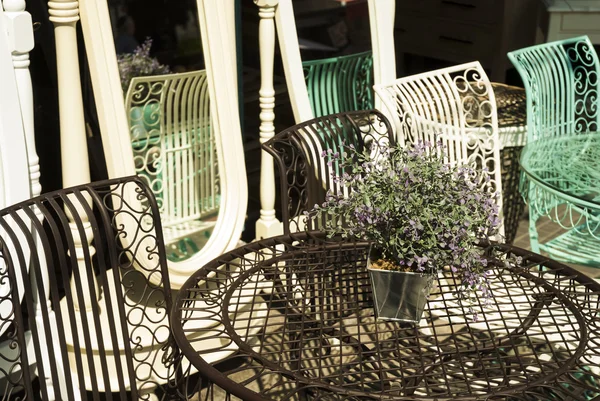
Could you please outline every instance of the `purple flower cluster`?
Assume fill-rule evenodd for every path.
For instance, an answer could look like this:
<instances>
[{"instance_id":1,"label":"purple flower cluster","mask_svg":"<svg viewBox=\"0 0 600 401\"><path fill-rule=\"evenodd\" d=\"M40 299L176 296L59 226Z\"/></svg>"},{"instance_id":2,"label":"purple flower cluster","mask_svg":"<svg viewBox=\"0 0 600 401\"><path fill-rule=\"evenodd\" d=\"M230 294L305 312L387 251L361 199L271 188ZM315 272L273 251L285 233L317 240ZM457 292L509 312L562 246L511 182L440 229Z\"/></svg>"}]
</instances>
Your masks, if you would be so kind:
<instances>
[{"instance_id":1,"label":"purple flower cluster","mask_svg":"<svg viewBox=\"0 0 600 401\"><path fill-rule=\"evenodd\" d=\"M170 73L169 67L159 63L158 60L150 56L150 51L152 44L152 38L147 38L144 43L135 49L134 53L120 54L117 58L121 82L124 93L128 90L131 79L135 77L157 75Z\"/></svg>"},{"instance_id":2,"label":"purple flower cluster","mask_svg":"<svg viewBox=\"0 0 600 401\"><path fill-rule=\"evenodd\" d=\"M328 194L323 205L315 205L309 216L316 218L325 214L334 218L324 219L329 234L356 237L373 242L374 246L384 259L392 260L401 268L426 273L434 273L447 266L461 279L464 297L477 290L485 297L491 296L487 283L487 261L476 244L477 240L486 239L497 234L499 224L498 209L494 194L488 190L489 175L477 171L470 165L451 165L444 162L444 147L440 141L434 143L420 142L406 148L392 147L358 150L348 145L342 152L324 151L321 155L330 166L337 166L333 179L340 187L345 188L348 195L344 197L340 191Z\"/></svg>"}]
</instances>

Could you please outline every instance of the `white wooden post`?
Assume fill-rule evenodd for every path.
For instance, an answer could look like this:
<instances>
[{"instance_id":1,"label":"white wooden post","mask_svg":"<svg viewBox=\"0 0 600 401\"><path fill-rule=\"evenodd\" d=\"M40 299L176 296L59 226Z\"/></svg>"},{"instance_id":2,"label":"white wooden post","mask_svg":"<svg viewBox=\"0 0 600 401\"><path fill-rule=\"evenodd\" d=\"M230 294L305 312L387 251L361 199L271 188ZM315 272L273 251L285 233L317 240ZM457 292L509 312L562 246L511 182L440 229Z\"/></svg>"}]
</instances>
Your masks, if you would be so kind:
<instances>
[{"instance_id":1,"label":"white wooden post","mask_svg":"<svg viewBox=\"0 0 600 401\"><path fill-rule=\"evenodd\" d=\"M237 99L235 48L234 23L231 1L219 0L197 0L198 13L209 87L211 107L211 117L218 155L221 199L217 221L208 242L191 258L179 262L169 261L170 284L174 288L180 287L198 267L237 246L243 229L247 204L247 181ZM108 7L106 0L85 0L81 4L82 27L87 53L109 177L113 178L136 174L128 120L121 87ZM135 201L135 193L127 194L131 201Z\"/></svg>"},{"instance_id":2,"label":"white wooden post","mask_svg":"<svg viewBox=\"0 0 600 401\"><path fill-rule=\"evenodd\" d=\"M13 61L13 52L16 46L20 48L25 43L15 43L15 22L13 18L6 15L0 1L0 72L1 82L0 99L0 209L31 198L31 190L29 184L29 171L27 161L27 153L23 123L19 101L19 93ZM9 282L3 279L0 283L0 293L3 297L8 296L15 290ZM9 303L0 303L0 313L4 316L9 316L14 313L13 305ZM0 353L8 355L12 351L4 352L7 348L15 348L4 340L0 345ZM17 289L19 296L23 295L24 280L17 280ZM7 369L12 364L5 360L0 362L0 369ZM16 253L11 250L15 245L12 241L8 241L7 245L11 254ZM7 331L8 327L0 327L0 335ZM16 224L13 219L11 224ZM27 243L22 245L27 248ZM0 261L4 265L5 261Z\"/></svg>"},{"instance_id":3,"label":"white wooden post","mask_svg":"<svg viewBox=\"0 0 600 401\"><path fill-rule=\"evenodd\" d=\"M26 5L25 0L3 0L3 7L5 11L6 25L8 32L9 42L12 52L12 56L19 97L28 158L28 163L30 178L31 195L35 197L41 193L39 160L35 146L34 119L33 95L31 77L29 70L29 53L34 47L33 27L31 15L25 11ZM36 209L36 214L41 222L43 218L40 211Z\"/></svg>"},{"instance_id":4,"label":"white wooden post","mask_svg":"<svg viewBox=\"0 0 600 401\"><path fill-rule=\"evenodd\" d=\"M56 48L59 108L62 177L63 187L67 187L90 182L90 176L85 124L77 46L76 25L79 18L78 2L71 0L48 1L50 21L54 23ZM84 304L87 311L90 307L92 302L97 302L97 298L92 301L86 280L91 280L96 286L94 277L87 277L81 239L75 222L70 222L75 244L84 295ZM95 249L90 245L93 239L92 227L86 218L86 213L82 211L79 214L84 227L87 245L90 252L90 257L95 253ZM77 201L72 199L73 204L77 207ZM73 297L77 295L73 287ZM95 295L99 294L96 289Z\"/></svg>"},{"instance_id":5,"label":"white wooden post","mask_svg":"<svg viewBox=\"0 0 600 401\"><path fill-rule=\"evenodd\" d=\"M1 79L0 100L0 208L28 199L31 194L28 182L28 177L23 125L18 102L18 92L13 63L11 57L15 45L12 32L13 21L6 16L0 4L0 75ZM0 305L0 312L4 313L6 308ZM6 285L0 282L0 290Z\"/></svg>"},{"instance_id":6,"label":"white wooden post","mask_svg":"<svg viewBox=\"0 0 600 401\"><path fill-rule=\"evenodd\" d=\"M260 114L260 144L264 143L274 136L274 118L275 94L273 80L274 57L275 47L275 10L280 0L255 0L255 4L259 7L259 40L261 83L259 92ZM260 197L261 206L260 217L256 223L256 238L258 239L270 237L281 234L283 230L281 224L277 219L275 215L275 178L273 158L262 149L261 154Z\"/></svg>"},{"instance_id":7,"label":"white wooden post","mask_svg":"<svg viewBox=\"0 0 600 401\"><path fill-rule=\"evenodd\" d=\"M395 4L397 0L368 0L369 14L369 19L372 45L374 74L374 81L375 85L391 82L396 79L396 64L394 38ZM375 98L375 109L384 110L380 99L377 95Z\"/></svg>"},{"instance_id":8,"label":"white wooden post","mask_svg":"<svg viewBox=\"0 0 600 401\"><path fill-rule=\"evenodd\" d=\"M35 197L41 193L39 160L35 145L34 116L33 91L31 77L29 70L29 53L34 47L33 25L31 15L25 11L26 7L25 0L3 0L4 13L16 80L20 108L26 147L29 175L29 181L31 196ZM41 272L42 290L41 294L37 291L36 278L32 277L31 282L34 287L36 324L39 331L45 330L41 300L43 296L49 306L49 277L46 269L42 268ZM46 385L50 396L53 397L54 392L46 347L42 347L44 354L44 368ZM52 330L56 330L56 323L53 309L44 313L49 317ZM34 207L34 213L41 224L44 216L38 208ZM39 263L44 267L46 263L44 252L38 252ZM55 361L59 367L63 366L62 360ZM37 247L40 251L43 245L38 241ZM45 344L45 346L57 347L58 345ZM37 368L38 374L41 369Z\"/></svg>"},{"instance_id":9,"label":"white wooden post","mask_svg":"<svg viewBox=\"0 0 600 401\"><path fill-rule=\"evenodd\" d=\"M304 75L294 14L292 0L279 0L279 4L276 9L275 18L280 51L281 55L290 99L294 116L295 122L298 123L312 119L314 116L310 103Z\"/></svg>"}]
</instances>

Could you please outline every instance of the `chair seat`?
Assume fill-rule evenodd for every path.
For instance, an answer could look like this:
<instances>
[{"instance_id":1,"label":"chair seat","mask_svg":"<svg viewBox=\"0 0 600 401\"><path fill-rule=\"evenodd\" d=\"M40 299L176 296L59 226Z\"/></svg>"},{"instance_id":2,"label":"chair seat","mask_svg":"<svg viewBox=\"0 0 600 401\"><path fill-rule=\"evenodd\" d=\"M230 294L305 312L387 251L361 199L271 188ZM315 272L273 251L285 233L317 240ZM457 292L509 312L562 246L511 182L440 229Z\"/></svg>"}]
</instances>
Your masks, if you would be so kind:
<instances>
[{"instance_id":1,"label":"chair seat","mask_svg":"<svg viewBox=\"0 0 600 401\"><path fill-rule=\"evenodd\" d=\"M559 236L545 243L540 243L540 249L550 255L553 259L570 263L582 264L593 267L600 268L600 240L597 235L595 238L586 226L578 226Z\"/></svg>"}]
</instances>

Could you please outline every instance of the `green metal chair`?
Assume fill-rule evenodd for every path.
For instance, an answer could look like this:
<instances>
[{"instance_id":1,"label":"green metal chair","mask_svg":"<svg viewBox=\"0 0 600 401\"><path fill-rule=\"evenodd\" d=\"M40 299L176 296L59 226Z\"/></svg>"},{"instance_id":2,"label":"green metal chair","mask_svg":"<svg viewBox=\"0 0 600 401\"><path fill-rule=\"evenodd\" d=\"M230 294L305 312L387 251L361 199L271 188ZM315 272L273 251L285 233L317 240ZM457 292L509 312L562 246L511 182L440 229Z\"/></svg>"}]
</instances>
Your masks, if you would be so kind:
<instances>
[{"instance_id":1,"label":"green metal chair","mask_svg":"<svg viewBox=\"0 0 600 401\"><path fill-rule=\"evenodd\" d=\"M360 53L324 59L307 61L302 63L311 107L315 117L350 111L373 109L373 57L371 51Z\"/></svg>"},{"instance_id":2,"label":"green metal chair","mask_svg":"<svg viewBox=\"0 0 600 401\"><path fill-rule=\"evenodd\" d=\"M508 53L509 58L521 76L525 87L527 98L527 145L521 159L522 168L534 166L546 166L535 173L540 179L531 181L529 172L521 176L521 191L529 206L529 230L532 250L537 253L544 251L557 260L600 267L600 210L591 207L589 202L581 202L578 187L590 192L590 184L596 186L594 191L600 191L600 182L593 183L584 170L571 169L568 177L563 176L566 170L556 163L573 163L563 158L565 150L551 144L561 142L560 146L577 145L585 135L598 130L600 117L598 103L600 64L594 48L587 35L575 38L533 46ZM536 225L543 216L547 216L562 227L561 234L548 241L540 241Z\"/></svg>"}]
</instances>

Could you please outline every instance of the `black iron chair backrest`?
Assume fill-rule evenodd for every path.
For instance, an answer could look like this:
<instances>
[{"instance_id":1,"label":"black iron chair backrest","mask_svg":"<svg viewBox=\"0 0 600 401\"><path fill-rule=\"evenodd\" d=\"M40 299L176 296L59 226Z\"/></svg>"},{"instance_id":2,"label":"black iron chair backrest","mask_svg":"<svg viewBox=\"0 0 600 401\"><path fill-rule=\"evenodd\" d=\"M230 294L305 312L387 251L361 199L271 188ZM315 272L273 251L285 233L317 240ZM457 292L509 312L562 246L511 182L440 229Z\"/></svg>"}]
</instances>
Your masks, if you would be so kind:
<instances>
[{"instance_id":1,"label":"black iron chair backrest","mask_svg":"<svg viewBox=\"0 0 600 401\"><path fill-rule=\"evenodd\" d=\"M158 384L172 383L179 360L169 327L169 313L172 301L161 226L156 201L147 187L135 176L79 186L46 194L0 211L0 327L8 328L2 336L13 348L0 347L0 391L5 395L22 393L22 400L40 397L45 400L101 399L100 392L106 393L103 399L146 399ZM34 389L32 373L28 366L36 366L35 375L39 377L39 389Z\"/></svg>"},{"instance_id":2,"label":"black iron chair backrest","mask_svg":"<svg viewBox=\"0 0 600 401\"><path fill-rule=\"evenodd\" d=\"M358 150L375 149L383 144L394 145L393 133L389 122L383 114L375 110L366 110L340 113L319 117L293 126L281 132L262 145L264 150L273 156L279 173L280 188L277 192L280 197L281 211L284 233L320 228L328 216L323 216L314 220L307 219L304 213L310 211L315 204L323 204L328 190L335 194L340 194L347 190L336 182L333 176L342 174L339 163L335 161L329 164L331 154L338 152L344 158L344 146L353 146ZM322 152L331 152L323 157Z\"/></svg>"}]
</instances>

